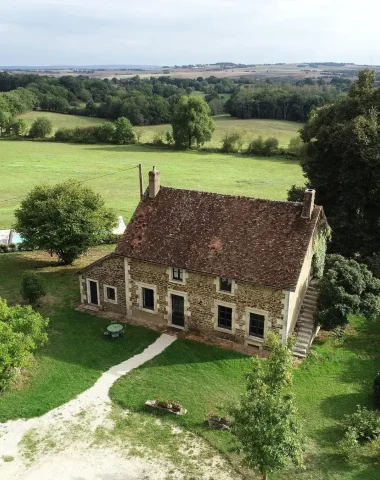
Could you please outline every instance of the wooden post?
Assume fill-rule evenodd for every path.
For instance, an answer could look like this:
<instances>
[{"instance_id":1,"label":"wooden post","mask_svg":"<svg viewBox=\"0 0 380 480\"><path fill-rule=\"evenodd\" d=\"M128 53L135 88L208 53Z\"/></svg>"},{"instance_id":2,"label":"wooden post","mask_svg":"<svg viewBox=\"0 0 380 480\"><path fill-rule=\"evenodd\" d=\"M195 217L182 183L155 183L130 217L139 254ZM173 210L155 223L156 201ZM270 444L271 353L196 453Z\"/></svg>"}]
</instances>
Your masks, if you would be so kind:
<instances>
[{"instance_id":1,"label":"wooden post","mask_svg":"<svg viewBox=\"0 0 380 480\"><path fill-rule=\"evenodd\" d=\"M139 171L139 176L140 194L140 200L144 199L143 198L143 177L142 168L142 164L140 164L138 165Z\"/></svg>"}]
</instances>

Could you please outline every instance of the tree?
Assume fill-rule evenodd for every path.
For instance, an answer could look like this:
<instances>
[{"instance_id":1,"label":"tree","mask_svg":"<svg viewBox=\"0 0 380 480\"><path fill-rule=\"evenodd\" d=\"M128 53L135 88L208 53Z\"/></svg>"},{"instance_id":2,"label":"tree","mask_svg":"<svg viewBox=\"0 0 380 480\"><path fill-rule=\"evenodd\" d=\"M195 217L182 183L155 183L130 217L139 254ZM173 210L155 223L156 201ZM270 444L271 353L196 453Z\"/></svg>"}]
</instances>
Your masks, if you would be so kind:
<instances>
[{"instance_id":1,"label":"tree","mask_svg":"<svg viewBox=\"0 0 380 480\"><path fill-rule=\"evenodd\" d=\"M365 257L380 251L380 90L374 88L375 72L364 70L359 73L359 80L352 85L348 95L343 100L315 111L301 131L301 138L306 144L306 155L301 161L303 170L310 182L311 187L316 190L316 202L323 205L333 231L332 251L349 257L357 253Z\"/></svg>"},{"instance_id":2,"label":"tree","mask_svg":"<svg viewBox=\"0 0 380 480\"><path fill-rule=\"evenodd\" d=\"M47 342L48 338L45 330L48 324L48 319L44 318L29 306L23 307L19 305L11 307L7 305L6 301L0 298L0 392L6 388L20 369L27 366L32 356L32 353Z\"/></svg>"},{"instance_id":3,"label":"tree","mask_svg":"<svg viewBox=\"0 0 380 480\"><path fill-rule=\"evenodd\" d=\"M246 461L249 467L258 469L266 480L269 473L283 469L293 464L298 466L302 465L302 438L296 415L292 390L292 380L293 358L289 345L282 345L279 336L272 332L268 336L268 344L270 348L270 354L265 362L257 357L252 357L252 371L247 377L247 386L246 393L241 396L239 405L232 409L231 413L233 417L232 432L239 442Z\"/></svg>"},{"instance_id":4,"label":"tree","mask_svg":"<svg viewBox=\"0 0 380 480\"><path fill-rule=\"evenodd\" d=\"M1 134L8 128L10 124L12 119L12 115L10 112L6 111L0 111L0 134Z\"/></svg>"},{"instance_id":5,"label":"tree","mask_svg":"<svg viewBox=\"0 0 380 480\"><path fill-rule=\"evenodd\" d=\"M292 185L292 186L287 192L287 200L293 202L303 202L306 187L307 189L308 187L306 186L302 187L294 185Z\"/></svg>"},{"instance_id":6,"label":"tree","mask_svg":"<svg viewBox=\"0 0 380 480\"><path fill-rule=\"evenodd\" d=\"M44 285L40 277L34 273L27 273L23 275L21 283L21 294L23 298L33 305L37 302L39 298L46 295L46 290Z\"/></svg>"},{"instance_id":7,"label":"tree","mask_svg":"<svg viewBox=\"0 0 380 480\"><path fill-rule=\"evenodd\" d=\"M18 137L21 137L26 135L28 131L28 125L27 123L24 119L20 118L11 123L9 127L11 135Z\"/></svg>"},{"instance_id":8,"label":"tree","mask_svg":"<svg viewBox=\"0 0 380 480\"><path fill-rule=\"evenodd\" d=\"M96 132L96 136L98 141L102 143L111 143L114 141L115 131L115 127L112 123L108 122L109 123L103 123L99 126L97 127Z\"/></svg>"},{"instance_id":9,"label":"tree","mask_svg":"<svg viewBox=\"0 0 380 480\"><path fill-rule=\"evenodd\" d=\"M114 137L117 144L129 144L134 143L135 139L133 128L131 123L128 119L124 117L120 117L114 122L115 130Z\"/></svg>"},{"instance_id":10,"label":"tree","mask_svg":"<svg viewBox=\"0 0 380 480\"><path fill-rule=\"evenodd\" d=\"M206 102L201 97L194 97L182 96L175 106L171 122L175 147L180 149L187 148L191 148L195 142L198 147L211 139L215 126L214 122L210 117L210 109Z\"/></svg>"},{"instance_id":11,"label":"tree","mask_svg":"<svg viewBox=\"0 0 380 480\"><path fill-rule=\"evenodd\" d=\"M380 279L378 279L368 270L367 266L352 259L348 259L336 254L326 256L325 271L323 278L320 280L319 287L320 293L318 298L316 318L317 322L324 328L328 330L348 323L348 315L353 314L360 314L365 316L369 320L376 320L380 314Z\"/></svg>"},{"instance_id":12,"label":"tree","mask_svg":"<svg viewBox=\"0 0 380 480\"><path fill-rule=\"evenodd\" d=\"M29 136L32 138L44 138L52 133L52 123L48 118L44 117L38 117L33 123L30 129Z\"/></svg>"},{"instance_id":13,"label":"tree","mask_svg":"<svg viewBox=\"0 0 380 480\"><path fill-rule=\"evenodd\" d=\"M47 250L57 255L61 263L71 264L91 247L98 244L108 236L112 227L117 224L115 215L105 207L104 200L90 189L83 187L78 181L70 180L53 186L42 185L35 187L21 203L20 207L15 211L16 221L15 228L31 247Z\"/></svg>"}]
</instances>

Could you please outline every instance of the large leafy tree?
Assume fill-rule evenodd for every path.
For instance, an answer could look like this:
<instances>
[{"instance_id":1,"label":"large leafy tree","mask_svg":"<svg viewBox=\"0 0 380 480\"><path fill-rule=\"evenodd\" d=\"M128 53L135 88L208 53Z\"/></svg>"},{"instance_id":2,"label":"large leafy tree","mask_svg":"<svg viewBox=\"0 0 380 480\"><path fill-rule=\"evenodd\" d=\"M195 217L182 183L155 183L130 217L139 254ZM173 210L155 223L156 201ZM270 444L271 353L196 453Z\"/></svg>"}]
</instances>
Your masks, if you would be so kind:
<instances>
[{"instance_id":1,"label":"large leafy tree","mask_svg":"<svg viewBox=\"0 0 380 480\"><path fill-rule=\"evenodd\" d=\"M135 136L131 122L125 117L121 117L116 120L114 124L115 130L113 135L116 143L121 144L130 144L135 142Z\"/></svg>"},{"instance_id":2,"label":"large leafy tree","mask_svg":"<svg viewBox=\"0 0 380 480\"><path fill-rule=\"evenodd\" d=\"M348 314L362 314L369 320L376 320L380 315L380 280L374 276L368 269L366 265L361 264L354 260L345 258L340 255L335 254L326 256L325 273L319 284L318 310L316 316L317 321L326 329L329 330L348 323Z\"/></svg>"},{"instance_id":3,"label":"large leafy tree","mask_svg":"<svg viewBox=\"0 0 380 480\"><path fill-rule=\"evenodd\" d=\"M298 466L302 465L302 437L296 416L296 411L292 389L292 380L293 358L289 345L282 345L279 336L272 332L268 336L268 344L270 348L270 353L266 361L252 356L252 371L247 377L247 388L246 393L242 395L239 405L231 410L233 418L232 431L239 442L247 464L252 468L258 469L266 480L269 473L283 469L293 464Z\"/></svg>"},{"instance_id":4,"label":"large leafy tree","mask_svg":"<svg viewBox=\"0 0 380 480\"><path fill-rule=\"evenodd\" d=\"M7 305L6 301L0 298L0 392L6 388L17 373L18 370L27 366L32 356L33 352L46 343L48 338L46 332L46 328L49 320L43 317L30 306L25 307L18 305L11 307Z\"/></svg>"},{"instance_id":5,"label":"large leafy tree","mask_svg":"<svg viewBox=\"0 0 380 480\"><path fill-rule=\"evenodd\" d=\"M91 247L99 243L109 235L111 229L116 223L115 215L105 206L104 200L90 189L82 186L78 181L67 181L53 186L41 185L34 188L22 202L20 207L15 211L16 221L15 228L30 246L47 250L59 256L59 261L65 264L70 264Z\"/></svg>"},{"instance_id":6,"label":"large leafy tree","mask_svg":"<svg viewBox=\"0 0 380 480\"><path fill-rule=\"evenodd\" d=\"M173 129L173 135L176 148L191 148L195 143L198 147L211 139L215 128L214 122L210 117L210 109L207 103L201 97L194 97L182 96L174 108L171 124Z\"/></svg>"},{"instance_id":7,"label":"large leafy tree","mask_svg":"<svg viewBox=\"0 0 380 480\"><path fill-rule=\"evenodd\" d=\"M31 127L29 132L29 136L32 138L44 138L51 134L53 129L52 123L48 118L44 117L38 117L33 123Z\"/></svg>"},{"instance_id":8,"label":"large leafy tree","mask_svg":"<svg viewBox=\"0 0 380 480\"><path fill-rule=\"evenodd\" d=\"M302 140L306 143L306 153L302 163L303 170L310 182L311 187L316 189L316 201L324 207L333 232L332 251L348 256L359 252L365 257L380 250L380 90L374 88L375 72L363 69L359 75L359 80L353 84L348 94L343 100L315 111L301 131Z\"/></svg>"}]
</instances>

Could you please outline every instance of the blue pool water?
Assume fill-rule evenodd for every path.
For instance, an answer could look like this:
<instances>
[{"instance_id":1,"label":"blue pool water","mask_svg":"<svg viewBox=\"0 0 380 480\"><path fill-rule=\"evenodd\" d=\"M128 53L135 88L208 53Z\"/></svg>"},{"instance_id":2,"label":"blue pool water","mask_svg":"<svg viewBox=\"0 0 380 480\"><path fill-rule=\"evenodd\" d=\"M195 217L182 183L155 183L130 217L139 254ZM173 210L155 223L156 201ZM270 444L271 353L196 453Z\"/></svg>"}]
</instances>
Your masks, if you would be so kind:
<instances>
[{"instance_id":1,"label":"blue pool water","mask_svg":"<svg viewBox=\"0 0 380 480\"><path fill-rule=\"evenodd\" d=\"M17 233L15 232L13 235L12 239L12 243L17 244L19 244L23 242L23 238Z\"/></svg>"}]
</instances>

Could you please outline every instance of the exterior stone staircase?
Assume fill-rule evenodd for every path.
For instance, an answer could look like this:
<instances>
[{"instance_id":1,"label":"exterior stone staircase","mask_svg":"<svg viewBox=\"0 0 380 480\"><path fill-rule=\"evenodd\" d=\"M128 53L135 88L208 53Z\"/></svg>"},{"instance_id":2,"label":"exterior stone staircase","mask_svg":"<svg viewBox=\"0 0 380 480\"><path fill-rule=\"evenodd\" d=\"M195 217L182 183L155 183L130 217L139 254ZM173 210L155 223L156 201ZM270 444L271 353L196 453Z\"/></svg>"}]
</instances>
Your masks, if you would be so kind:
<instances>
[{"instance_id":1,"label":"exterior stone staircase","mask_svg":"<svg viewBox=\"0 0 380 480\"><path fill-rule=\"evenodd\" d=\"M309 347L310 347L318 331L318 330L314 322L314 315L316 311L317 305L318 291L316 287L316 283L312 281L309 285L304 298L300 311L295 330L296 344L292 351L294 355L301 358L305 358Z\"/></svg>"}]
</instances>

